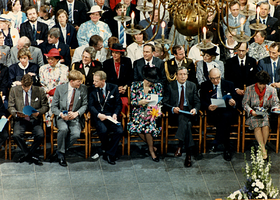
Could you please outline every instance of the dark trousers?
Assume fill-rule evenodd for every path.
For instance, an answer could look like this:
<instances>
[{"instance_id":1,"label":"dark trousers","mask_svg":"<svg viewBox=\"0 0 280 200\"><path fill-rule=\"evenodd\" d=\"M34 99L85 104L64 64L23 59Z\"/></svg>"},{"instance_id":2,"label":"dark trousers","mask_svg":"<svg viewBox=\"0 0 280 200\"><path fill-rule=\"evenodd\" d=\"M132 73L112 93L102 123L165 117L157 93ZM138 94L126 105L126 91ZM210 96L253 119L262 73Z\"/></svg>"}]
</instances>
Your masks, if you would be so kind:
<instances>
[{"instance_id":1,"label":"dark trousers","mask_svg":"<svg viewBox=\"0 0 280 200\"><path fill-rule=\"evenodd\" d=\"M101 141L103 148L108 155L115 156L116 154L119 142L123 134L123 130L122 126L118 125L115 124L108 120L101 121L100 119L96 119L95 122L97 133ZM109 135L110 133L110 137Z\"/></svg>"},{"instance_id":2,"label":"dark trousers","mask_svg":"<svg viewBox=\"0 0 280 200\"><path fill-rule=\"evenodd\" d=\"M235 116L235 110L226 108L218 108L214 111L208 111L208 123L213 123L216 127L216 135L215 140L219 143L225 144L224 145L227 150L228 149L229 149L231 126L232 123L233 125L234 114Z\"/></svg>"},{"instance_id":3,"label":"dark trousers","mask_svg":"<svg viewBox=\"0 0 280 200\"><path fill-rule=\"evenodd\" d=\"M30 121L24 120L26 119L21 119L15 120L13 131L13 137L18 146L19 146L26 156L27 155L30 153L33 154L39 146L43 141L44 137L44 134L42 126L42 122L33 118L31 118ZM25 131L31 131L34 136L34 142L33 142L31 147L30 150L28 149L26 144L24 140L24 135Z\"/></svg>"}]
</instances>

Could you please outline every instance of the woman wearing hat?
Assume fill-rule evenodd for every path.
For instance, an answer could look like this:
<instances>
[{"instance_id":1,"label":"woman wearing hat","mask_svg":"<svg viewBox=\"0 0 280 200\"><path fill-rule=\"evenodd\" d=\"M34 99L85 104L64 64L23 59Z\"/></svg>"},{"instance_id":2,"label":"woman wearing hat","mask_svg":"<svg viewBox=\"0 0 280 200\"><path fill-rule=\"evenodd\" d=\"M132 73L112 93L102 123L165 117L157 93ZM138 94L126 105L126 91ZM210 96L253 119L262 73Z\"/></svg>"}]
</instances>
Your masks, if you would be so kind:
<instances>
[{"instance_id":1,"label":"woman wearing hat","mask_svg":"<svg viewBox=\"0 0 280 200\"><path fill-rule=\"evenodd\" d=\"M10 85L14 86L19 85L21 85L21 78L26 74L28 74L32 76L33 78L33 84L36 85L40 85L39 78L39 65L30 62L28 61L32 59L31 56L31 52L27 49L29 48L23 48L18 51L18 60L21 62L12 65L9 67L9 71Z\"/></svg>"},{"instance_id":2,"label":"woman wearing hat","mask_svg":"<svg viewBox=\"0 0 280 200\"><path fill-rule=\"evenodd\" d=\"M19 32L20 28L20 25L27 20L26 14L25 13L21 11L21 7L20 0L9 0L7 3L7 7L9 12L8 12L7 16L10 18L14 28L16 28Z\"/></svg>"},{"instance_id":3,"label":"woman wearing hat","mask_svg":"<svg viewBox=\"0 0 280 200\"><path fill-rule=\"evenodd\" d=\"M216 53L216 46L213 47L213 48L205 50L202 50L202 52L203 60L197 62L197 66L196 77L199 85L201 85L201 83L206 81L210 79L208 77L209 73L208 72L213 68L218 68L221 72L222 78L224 78L224 65L222 61L215 60L217 55L219 55L220 54Z\"/></svg>"},{"instance_id":4,"label":"woman wearing hat","mask_svg":"<svg viewBox=\"0 0 280 200\"><path fill-rule=\"evenodd\" d=\"M152 109L148 104L151 98L151 94L155 94L162 97L162 85L157 81L158 68L147 66L143 68L144 81L133 82L131 88L131 104L133 107L129 124L129 130L130 134L138 134L148 145L151 156L153 161L158 162L160 161L156 154L156 149L153 145L153 137L157 137L160 133L162 127L158 128L156 124L156 120L147 119L147 109Z\"/></svg>"},{"instance_id":5,"label":"woman wearing hat","mask_svg":"<svg viewBox=\"0 0 280 200\"><path fill-rule=\"evenodd\" d=\"M86 13L90 14L90 20L82 24L81 25L78 31L77 37L79 45L81 46L87 44L90 39L91 36L94 35L100 35L103 39L103 46L106 47L108 46L108 40L112 35L112 34L108 25L105 23L101 21L99 21L101 17L103 10L102 10L98 5L92 6L90 11Z\"/></svg>"},{"instance_id":6,"label":"woman wearing hat","mask_svg":"<svg viewBox=\"0 0 280 200\"><path fill-rule=\"evenodd\" d=\"M62 57L57 49L53 48L47 53L49 54L44 54L47 58L48 64L46 64L40 67L39 74L41 84L45 92L46 92L49 104L51 104L55 90L57 86L62 84L68 82L68 67L63 64L62 64L58 61L63 58ZM50 118L52 114L50 109L46 114L47 125L50 126L51 124Z\"/></svg>"},{"instance_id":7,"label":"woman wearing hat","mask_svg":"<svg viewBox=\"0 0 280 200\"><path fill-rule=\"evenodd\" d=\"M4 44L10 47L16 46L19 39L19 34L18 30L12 27L11 19L5 14L1 14L3 15L0 15L0 27L1 31L3 34L5 39L4 40Z\"/></svg>"},{"instance_id":8,"label":"woman wearing hat","mask_svg":"<svg viewBox=\"0 0 280 200\"><path fill-rule=\"evenodd\" d=\"M52 28L59 28L61 33L61 36L59 37L59 41L68 45L73 49L77 48L79 45L78 46L77 36L77 32L75 28L68 22L68 15L66 11L62 9L59 9L56 14L56 18L57 22L55 26Z\"/></svg>"},{"instance_id":9,"label":"woman wearing hat","mask_svg":"<svg viewBox=\"0 0 280 200\"><path fill-rule=\"evenodd\" d=\"M100 61L95 60L96 52L94 48L92 47L86 47L83 52L82 56L82 60L78 62L73 63L72 68L73 69L80 71L84 76L84 84L89 87L93 85L93 76L96 71L102 70L102 65Z\"/></svg>"},{"instance_id":10,"label":"woman wearing hat","mask_svg":"<svg viewBox=\"0 0 280 200\"><path fill-rule=\"evenodd\" d=\"M122 113L127 113L128 100L127 97L127 89L131 84L133 80L133 71L131 62L130 58L124 56L125 49L124 51L123 46L123 45L119 43L114 43L110 49L112 53L112 58L109 59L103 62L103 69L104 71L107 75L107 82L112 83L118 85L118 87L122 102L123 106Z\"/></svg>"}]
</instances>

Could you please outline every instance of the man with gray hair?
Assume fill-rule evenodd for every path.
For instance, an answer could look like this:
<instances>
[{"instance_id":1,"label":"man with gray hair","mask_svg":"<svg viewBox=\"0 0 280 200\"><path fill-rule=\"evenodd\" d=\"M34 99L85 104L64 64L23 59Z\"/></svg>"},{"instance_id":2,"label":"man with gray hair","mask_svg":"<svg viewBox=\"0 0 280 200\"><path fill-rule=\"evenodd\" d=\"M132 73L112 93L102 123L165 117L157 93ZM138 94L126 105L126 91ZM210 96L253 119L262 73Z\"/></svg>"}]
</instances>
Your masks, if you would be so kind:
<instances>
[{"instance_id":1,"label":"man with gray hair","mask_svg":"<svg viewBox=\"0 0 280 200\"><path fill-rule=\"evenodd\" d=\"M32 60L29 61L31 62L39 65L40 67L44 65L42 52L41 51L38 47L31 46L31 43L28 37L24 36L22 36L18 41L18 42L17 46L12 47L10 51L10 54L7 60L7 66L18 63L19 61L17 57L18 51L23 48L28 48L31 53Z\"/></svg>"},{"instance_id":2,"label":"man with gray hair","mask_svg":"<svg viewBox=\"0 0 280 200\"><path fill-rule=\"evenodd\" d=\"M45 42L39 45L39 47L41 50L43 54L47 54L51 49L56 48L60 53L60 55L64 58L60 60L60 63L64 64L69 67L71 63L71 59L69 46L66 44L59 42L59 38L61 34L59 28L53 28L48 31L48 40ZM46 64L48 63L46 58L44 55L44 63Z\"/></svg>"}]
</instances>

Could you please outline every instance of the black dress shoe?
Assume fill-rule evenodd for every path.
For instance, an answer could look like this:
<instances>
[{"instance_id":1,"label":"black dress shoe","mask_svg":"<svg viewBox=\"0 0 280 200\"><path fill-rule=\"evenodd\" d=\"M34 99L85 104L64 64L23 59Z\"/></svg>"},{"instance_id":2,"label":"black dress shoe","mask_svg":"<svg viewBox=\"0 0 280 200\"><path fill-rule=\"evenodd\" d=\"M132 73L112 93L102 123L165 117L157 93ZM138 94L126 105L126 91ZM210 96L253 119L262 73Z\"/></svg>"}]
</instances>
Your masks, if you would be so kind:
<instances>
[{"instance_id":1,"label":"black dress shoe","mask_svg":"<svg viewBox=\"0 0 280 200\"><path fill-rule=\"evenodd\" d=\"M59 165L64 166L62 167L67 167L67 163L65 157L60 157L62 158L58 158Z\"/></svg>"},{"instance_id":2,"label":"black dress shoe","mask_svg":"<svg viewBox=\"0 0 280 200\"><path fill-rule=\"evenodd\" d=\"M23 162L28 161L28 155L25 155L21 156L18 160L18 162L22 163Z\"/></svg>"},{"instance_id":3,"label":"black dress shoe","mask_svg":"<svg viewBox=\"0 0 280 200\"><path fill-rule=\"evenodd\" d=\"M231 153L229 152L231 151L226 150L225 149L224 154L223 156L226 161L231 161L232 157Z\"/></svg>"},{"instance_id":4,"label":"black dress shoe","mask_svg":"<svg viewBox=\"0 0 280 200\"><path fill-rule=\"evenodd\" d=\"M109 164L114 165L116 164L114 158L112 156L105 154L103 155L103 159L107 161Z\"/></svg>"},{"instance_id":5,"label":"black dress shoe","mask_svg":"<svg viewBox=\"0 0 280 200\"><path fill-rule=\"evenodd\" d=\"M210 149L210 152L217 152L217 145L213 145Z\"/></svg>"},{"instance_id":6,"label":"black dress shoe","mask_svg":"<svg viewBox=\"0 0 280 200\"><path fill-rule=\"evenodd\" d=\"M58 156L55 152L52 156L51 154L49 161L52 163L53 162L57 162L58 160Z\"/></svg>"},{"instance_id":7,"label":"black dress shoe","mask_svg":"<svg viewBox=\"0 0 280 200\"><path fill-rule=\"evenodd\" d=\"M184 166L187 167L191 167L192 166L191 159L191 155L187 155L185 159Z\"/></svg>"},{"instance_id":8,"label":"black dress shoe","mask_svg":"<svg viewBox=\"0 0 280 200\"><path fill-rule=\"evenodd\" d=\"M159 162L160 160L158 156L156 158L152 158L153 161L155 162Z\"/></svg>"},{"instance_id":9,"label":"black dress shoe","mask_svg":"<svg viewBox=\"0 0 280 200\"><path fill-rule=\"evenodd\" d=\"M31 156L30 158L30 162L35 164L36 165L43 165L42 161L37 157L35 156Z\"/></svg>"}]
</instances>

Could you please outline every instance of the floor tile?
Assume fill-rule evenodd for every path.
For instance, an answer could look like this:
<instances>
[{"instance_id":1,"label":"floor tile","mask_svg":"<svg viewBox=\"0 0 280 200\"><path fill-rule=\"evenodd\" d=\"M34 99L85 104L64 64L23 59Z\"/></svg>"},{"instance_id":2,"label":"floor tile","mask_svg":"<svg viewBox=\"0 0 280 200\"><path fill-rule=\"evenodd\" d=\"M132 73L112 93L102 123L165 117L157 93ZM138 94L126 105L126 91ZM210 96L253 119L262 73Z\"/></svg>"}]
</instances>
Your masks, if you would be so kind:
<instances>
[{"instance_id":1,"label":"floor tile","mask_svg":"<svg viewBox=\"0 0 280 200\"><path fill-rule=\"evenodd\" d=\"M2 181L4 191L6 189L22 189L35 188L37 187L36 182L35 173L31 174L27 174L13 175L6 175L2 176Z\"/></svg>"},{"instance_id":2,"label":"floor tile","mask_svg":"<svg viewBox=\"0 0 280 200\"><path fill-rule=\"evenodd\" d=\"M119 171L113 171L115 172L105 171L103 172L105 183L106 185L111 184L124 184L133 183L137 183L137 180L136 175L134 170L123 170Z\"/></svg>"},{"instance_id":3,"label":"floor tile","mask_svg":"<svg viewBox=\"0 0 280 200\"><path fill-rule=\"evenodd\" d=\"M63 200L73 200L74 198L71 187L43 187L38 190L39 192L39 196L40 200L48 200L52 199Z\"/></svg>"},{"instance_id":4,"label":"floor tile","mask_svg":"<svg viewBox=\"0 0 280 200\"><path fill-rule=\"evenodd\" d=\"M37 188L26 188L24 189L10 189L4 190L4 199L11 200L38 200L39 198L38 192Z\"/></svg>"},{"instance_id":5,"label":"floor tile","mask_svg":"<svg viewBox=\"0 0 280 200\"><path fill-rule=\"evenodd\" d=\"M6 175L10 174L14 175L17 174L21 174L34 173L35 171L35 166L34 164L30 164L26 162L22 163L17 163L12 162L8 163L5 163L1 164L1 171L2 175Z\"/></svg>"},{"instance_id":6,"label":"floor tile","mask_svg":"<svg viewBox=\"0 0 280 200\"><path fill-rule=\"evenodd\" d=\"M134 183L130 183L132 184L122 184L110 185L106 185L108 194L110 200L130 200L128 199L135 200L133 199L138 200L142 199L141 193L140 192L139 185Z\"/></svg>"},{"instance_id":7,"label":"floor tile","mask_svg":"<svg viewBox=\"0 0 280 200\"><path fill-rule=\"evenodd\" d=\"M170 179L167 171L163 169L136 169L136 172L138 183L151 183L164 182L168 182L172 181Z\"/></svg>"},{"instance_id":8,"label":"floor tile","mask_svg":"<svg viewBox=\"0 0 280 200\"><path fill-rule=\"evenodd\" d=\"M78 186L72 187L73 192L75 200L106 200L110 199L108 197L107 190L105 186L91 185L80 185L82 186Z\"/></svg>"},{"instance_id":9,"label":"floor tile","mask_svg":"<svg viewBox=\"0 0 280 200\"><path fill-rule=\"evenodd\" d=\"M167 182L160 182L158 183L141 183L139 184L140 190L144 200L152 200L150 199L157 200L165 200L176 199L175 192L171 184Z\"/></svg>"},{"instance_id":10,"label":"floor tile","mask_svg":"<svg viewBox=\"0 0 280 200\"><path fill-rule=\"evenodd\" d=\"M45 173L39 172L36 174L37 180L38 188L51 187L71 187L70 179L69 174L55 173Z\"/></svg>"},{"instance_id":11,"label":"floor tile","mask_svg":"<svg viewBox=\"0 0 280 200\"><path fill-rule=\"evenodd\" d=\"M72 172L70 172L71 185L74 186L91 185L105 185L104 183L104 179L101 170L97 170L95 171L82 171L76 172L78 171Z\"/></svg>"}]
</instances>

